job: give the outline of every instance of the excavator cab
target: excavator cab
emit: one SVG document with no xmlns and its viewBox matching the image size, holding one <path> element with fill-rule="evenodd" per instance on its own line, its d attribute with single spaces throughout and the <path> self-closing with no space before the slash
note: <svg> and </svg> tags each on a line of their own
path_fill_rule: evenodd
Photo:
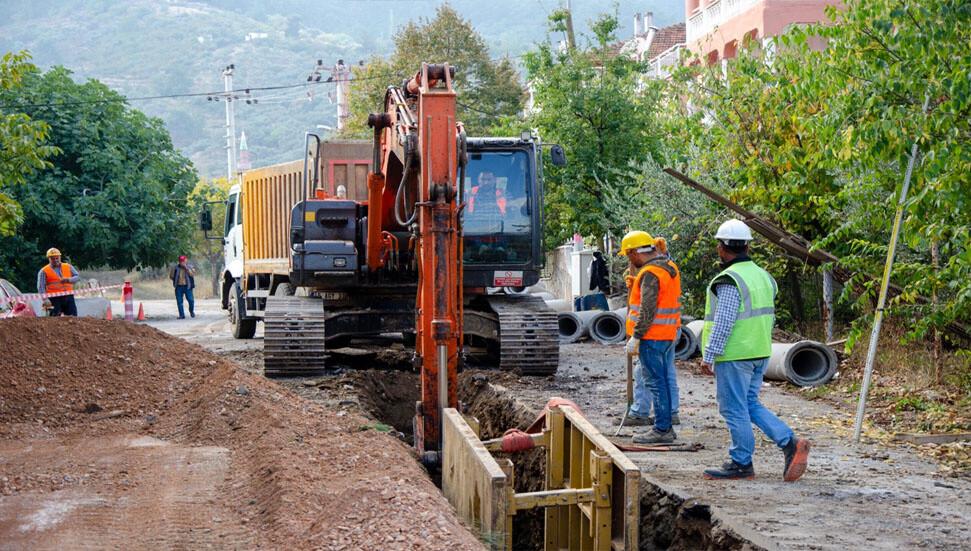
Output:
<svg viewBox="0 0 971 551">
<path fill-rule="evenodd" d="M 464 205 L 462 216 L 464 282 L 466 287 L 526 286 L 537 282 L 543 265 L 542 234 L 540 144 L 531 137 L 529 139 L 497 138 L 468 138 L 469 159 L 461 192 Z"/>
</svg>

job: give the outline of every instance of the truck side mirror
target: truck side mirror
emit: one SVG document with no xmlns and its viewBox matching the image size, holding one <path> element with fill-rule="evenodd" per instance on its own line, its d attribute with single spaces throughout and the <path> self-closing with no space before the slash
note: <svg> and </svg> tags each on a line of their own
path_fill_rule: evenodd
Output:
<svg viewBox="0 0 971 551">
<path fill-rule="evenodd" d="M 553 145 L 551 148 L 551 160 L 554 165 L 558 166 L 562 166 L 566 164 L 566 160 L 565 153 L 564 149 L 559 145 Z"/>
<path fill-rule="evenodd" d="M 212 231 L 212 216 L 211 212 L 208 208 L 204 208 L 198 212 L 198 217 L 199 229 L 204 232 Z"/>
</svg>

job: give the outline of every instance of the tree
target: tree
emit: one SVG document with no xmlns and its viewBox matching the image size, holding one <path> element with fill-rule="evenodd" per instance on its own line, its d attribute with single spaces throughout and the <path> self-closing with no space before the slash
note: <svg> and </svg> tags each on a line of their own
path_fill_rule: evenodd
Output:
<svg viewBox="0 0 971 551">
<path fill-rule="evenodd" d="M 50 127 L 45 122 L 33 120 L 24 113 L 10 112 L 17 108 L 0 107 L 0 236 L 12 236 L 16 227 L 23 219 L 23 213 L 20 205 L 4 192 L 5 188 L 24 183 L 25 178 L 36 170 L 51 166 L 45 159 L 59 151 L 56 147 L 44 144 Z M 30 61 L 30 54 L 26 51 L 18 53 L 9 52 L 0 59 L 0 92 L 21 88 L 24 75 L 37 69 Z"/>
<path fill-rule="evenodd" d="M 567 166 L 546 168 L 546 223 L 551 235 L 548 243 L 557 244 L 576 232 L 588 235 L 621 234 L 626 230 L 622 212 L 605 210 L 604 197 L 605 189 L 625 195 L 623 188 L 631 182 L 619 176 L 616 170 L 626 168 L 631 161 L 641 161 L 657 148 L 658 140 L 654 117 L 662 86 L 659 82 L 642 80 L 643 64 L 625 55 L 615 54 L 611 48 L 619 25 L 615 16 L 604 14 L 592 26 L 595 42 L 561 51 L 548 39 L 523 57 L 533 93 L 534 110 L 528 117 L 529 123 L 539 130 L 545 141 L 561 144 L 568 152 Z M 558 12 L 551 17 L 550 32 L 562 32 L 565 28 L 565 13 Z"/>
<path fill-rule="evenodd" d="M 205 259 L 209 266 L 211 278 L 213 296 L 219 296 L 219 284 L 224 255 L 222 239 L 207 239 L 203 231 L 194 230 L 192 240 L 192 250 L 196 255 Z M 195 188 L 190 196 L 190 204 L 195 211 L 201 211 L 207 202 L 220 201 L 225 201 L 232 184 L 227 178 L 208 179 L 204 178 L 198 181 Z M 225 208 L 221 208 L 218 204 L 210 209 L 212 216 L 213 231 L 210 237 L 221 236 L 225 218 Z"/>
<path fill-rule="evenodd" d="M 891 304 L 891 312 L 902 315 L 915 337 L 954 321 L 967 321 L 971 305 L 971 124 L 971 89 L 968 61 L 971 57 L 971 4 L 957 0 L 934 0 L 918 3 L 879 0 L 846 2 L 844 8 L 828 11 L 833 24 L 795 28 L 778 38 L 771 56 L 751 48 L 730 61 L 724 71 L 701 64 L 683 69 L 670 92 L 685 101 L 670 102 L 666 117 L 670 147 L 694 158 L 694 164 L 714 173 L 712 181 L 741 203 L 835 253 L 855 275 L 845 284 L 843 299 L 853 301 L 859 311 L 870 312 L 887 252 L 888 236 L 913 143 L 919 148 L 893 280 L 904 290 Z M 930 249 L 940 244 L 942 265 L 937 275 L 931 267 Z M 937 306 L 920 299 L 935 294 L 941 299 Z M 865 315 L 857 320 L 858 331 L 869 321 Z M 828 46 L 815 49 L 821 37 Z"/>
<path fill-rule="evenodd" d="M 512 62 L 507 57 L 497 61 L 490 60 L 486 44 L 469 21 L 464 19 L 446 2 L 437 7 L 434 19 L 423 18 L 399 28 L 393 38 L 395 50 L 388 61 L 374 56 L 363 69 L 356 72 L 351 84 L 350 101 L 351 119 L 341 134 L 347 137 L 371 137 L 372 133 L 366 126 L 367 114 L 382 111 L 386 87 L 401 85 L 402 81 L 416 74 L 422 63 L 447 63 L 457 68 L 453 83 L 457 96 L 457 118 L 465 123 L 469 135 L 480 135 L 488 133 L 501 117 L 514 115 L 521 110 L 524 98 L 523 90 Z"/>
<path fill-rule="evenodd" d="M 24 217 L 17 236 L 0 239 L 0 266 L 18 283 L 30 289 L 44 249 L 57 245 L 73 263 L 80 267 L 108 266 L 128 269 L 165 265 L 183 248 L 191 236 L 193 215 L 186 200 L 197 179 L 190 163 L 174 149 L 161 120 L 148 117 L 126 105 L 123 97 L 95 80 L 77 85 L 66 68 L 55 67 L 43 74 L 34 69 L 24 74 L 21 88 L 0 91 L 0 105 L 18 104 L 26 115 L 49 124 L 49 141 L 60 148 L 60 152 L 49 157 L 50 167 L 25 176 L 23 185 L 13 187 L 10 195 L 22 205 Z"/>
</svg>

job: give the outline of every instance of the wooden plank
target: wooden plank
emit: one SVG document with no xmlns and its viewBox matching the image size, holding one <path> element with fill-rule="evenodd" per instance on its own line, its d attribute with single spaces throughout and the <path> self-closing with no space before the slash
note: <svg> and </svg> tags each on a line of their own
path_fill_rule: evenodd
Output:
<svg viewBox="0 0 971 551">
<path fill-rule="evenodd" d="M 567 426 L 572 430 L 574 437 L 579 433 L 583 439 L 589 440 L 595 447 L 609 456 L 613 466 L 612 478 L 613 488 L 611 499 L 613 509 L 611 531 L 613 538 L 613 547 L 625 549 L 638 549 L 639 541 L 640 469 L 578 412 L 570 406 L 558 406 L 565 416 Z"/>
<path fill-rule="evenodd" d="M 443 413 L 442 458 L 442 490 L 447 499 L 463 518 L 481 534 L 481 540 L 494 549 L 504 549 L 508 536 L 506 527 L 508 508 L 508 479 L 501 467 L 481 443 L 475 433 L 456 409 L 447 407 Z"/>
<path fill-rule="evenodd" d="M 971 433 L 952 433 L 930 434 L 904 433 L 896 433 L 893 438 L 894 440 L 911 442 L 917 444 L 938 444 L 951 443 L 961 441 L 971 441 Z"/>
</svg>

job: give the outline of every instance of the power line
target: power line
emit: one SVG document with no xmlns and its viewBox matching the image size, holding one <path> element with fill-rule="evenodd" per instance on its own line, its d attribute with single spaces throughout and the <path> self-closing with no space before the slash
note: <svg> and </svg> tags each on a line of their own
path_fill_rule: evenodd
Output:
<svg viewBox="0 0 971 551">
<path fill-rule="evenodd" d="M 202 97 L 212 97 L 225 95 L 227 91 L 217 91 L 213 92 L 204 92 L 135 97 L 108 98 L 95 100 L 26 104 L 12 104 L 0 105 L 0 109 L 15 109 L 68 106 L 97 104 L 118 103 L 137 101 Z M 264 91 L 281 90 L 313 86 L 318 83 L 310 82 L 304 82 L 296 84 L 259 87 L 253 87 L 231 91 L 232 94 L 249 94 L 255 91 Z M 370 80 L 393 77 L 401 77 L 402 73 L 390 73 L 352 79 L 355 80 Z"/>
</svg>

